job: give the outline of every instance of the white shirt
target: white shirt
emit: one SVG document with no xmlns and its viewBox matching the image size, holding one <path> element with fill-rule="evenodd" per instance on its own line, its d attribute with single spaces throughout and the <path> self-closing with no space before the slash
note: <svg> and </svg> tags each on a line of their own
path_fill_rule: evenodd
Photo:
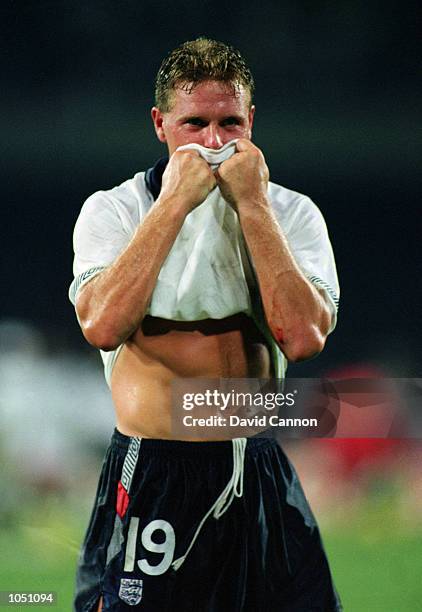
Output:
<svg viewBox="0 0 422 612">
<path fill-rule="evenodd" d="M 153 204 L 154 199 L 145 182 L 145 172 L 139 172 L 134 177 L 107 191 L 99 191 L 90 196 L 83 205 L 74 230 L 74 279 L 69 290 L 70 301 L 75 305 L 77 293 L 85 283 L 111 265 L 128 244 L 139 225 Z M 268 196 L 277 219 L 287 239 L 292 253 L 298 265 L 309 280 L 325 292 L 332 314 L 331 332 L 335 328 L 339 296 L 339 288 L 334 258 L 324 219 L 316 205 L 306 196 L 271 182 L 268 187 Z M 176 315 L 172 314 L 178 306 L 176 296 L 180 295 L 179 278 L 172 289 L 165 285 L 165 260 L 152 296 L 149 311 L 153 316 L 160 316 L 160 310 L 150 309 L 154 302 L 164 309 L 164 318 L 183 320 L 197 320 L 207 318 L 221 318 L 235 313 L 219 309 L 219 316 L 215 316 L 208 305 L 204 308 L 196 302 L 187 318 L 179 309 Z M 267 326 L 258 294 L 248 299 L 247 294 L 235 312 L 245 312 L 252 316 L 271 345 L 273 362 L 276 377 L 284 377 L 287 365 L 286 359 L 272 338 Z M 122 345 L 116 351 L 106 352 L 100 351 L 104 363 L 106 379 L 109 385 L 112 369 Z M 187 216 L 180 233 L 190 237 L 192 231 L 192 214 L 200 215 L 205 202 Z M 178 259 L 182 271 L 185 265 L 180 262 L 180 252 L 175 241 L 168 258 Z M 190 279 L 191 287 L 196 285 L 195 278 L 201 280 L 201 264 Z M 208 258 L 200 251 L 201 244 L 194 260 L 201 262 Z M 244 278 L 253 294 L 248 272 L 244 269 Z M 220 287 L 231 287 L 229 276 L 227 282 L 220 283 Z M 241 268 L 246 263 L 239 252 Z M 224 232 L 230 231 L 230 227 L 222 227 Z M 173 290 L 173 299 L 166 299 Z M 173 304 L 169 311 L 169 301 Z"/>
</svg>

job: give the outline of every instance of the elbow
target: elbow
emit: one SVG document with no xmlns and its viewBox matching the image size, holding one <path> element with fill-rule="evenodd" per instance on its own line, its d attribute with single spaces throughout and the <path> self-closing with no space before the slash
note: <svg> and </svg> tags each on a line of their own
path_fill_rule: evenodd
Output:
<svg viewBox="0 0 422 612">
<path fill-rule="evenodd" d="M 281 339 L 279 333 L 273 335 L 278 345 L 286 357 L 290 362 L 299 362 L 308 360 L 316 357 L 323 349 L 325 345 L 326 337 L 317 327 L 312 326 L 307 329 L 302 327 L 287 334 Z"/>
<path fill-rule="evenodd" d="M 76 301 L 76 310 L 79 323 L 83 334 L 88 343 L 96 348 L 107 352 L 115 350 L 122 344 L 126 338 L 122 336 L 116 326 L 116 317 L 112 309 L 102 307 L 93 301 L 89 290 L 91 285 L 89 283 L 86 288 L 81 291 Z"/>
<path fill-rule="evenodd" d="M 123 340 L 117 333 L 112 321 L 102 313 L 95 316 L 92 315 L 92 309 L 84 308 L 84 304 L 82 301 L 76 304 L 77 317 L 83 334 L 87 342 L 96 348 L 105 351 L 112 351 L 118 348 Z"/>
<path fill-rule="evenodd" d="M 325 305 L 321 309 L 318 317 L 304 317 L 300 316 L 291 320 L 287 329 L 283 330 L 276 325 L 270 325 L 271 332 L 278 345 L 288 360 L 292 362 L 299 362 L 308 360 L 314 358 L 320 354 L 324 348 L 331 324 L 331 313 Z"/>
<path fill-rule="evenodd" d="M 322 351 L 325 345 L 325 340 L 321 340 L 318 338 L 307 338 L 302 340 L 292 342 L 285 354 L 288 360 L 292 362 L 299 362 L 312 359 L 318 356 Z"/>
<path fill-rule="evenodd" d="M 115 350 L 119 347 L 122 342 L 121 338 L 117 336 L 112 327 L 104 322 L 89 320 L 80 321 L 82 331 L 85 338 L 91 345 L 100 350 L 108 352 Z"/>
</svg>

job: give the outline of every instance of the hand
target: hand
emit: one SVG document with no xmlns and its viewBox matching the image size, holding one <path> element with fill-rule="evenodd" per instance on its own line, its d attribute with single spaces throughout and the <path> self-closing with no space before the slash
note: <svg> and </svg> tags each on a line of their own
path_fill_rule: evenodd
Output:
<svg viewBox="0 0 422 612">
<path fill-rule="evenodd" d="M 174 151 L 171 157 L 162 178 L 162 185 L 160 198 L 172 197 L 178 200 L 187 214 L 193 209 L 204 201 L 208 195 L 216 185 L 216 179 L 207 162 L 199 155 L 198 151 L 192 150 Z"/>
<path fill-rule="evenodd" d="M 236 145 L 237 152 L 230 158 L 221 164 L 215 174 L 217 179 L 218 185 L 225 200 L 235 208 L 254 204 L 266 199 L 269 176 L 269 172 L 263 155 L 259 148 L 247 139 L 239 139 Z"/>
</svg>

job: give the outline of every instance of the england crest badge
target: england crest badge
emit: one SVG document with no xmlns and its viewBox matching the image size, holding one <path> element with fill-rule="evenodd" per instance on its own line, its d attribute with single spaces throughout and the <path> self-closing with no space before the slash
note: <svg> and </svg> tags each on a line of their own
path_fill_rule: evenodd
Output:
<svg viewBox="0 0 422 612">
<path fill-rule="evenodd" d="M 142 598 L 143 584 L 143 579 L 130 579 L 122 578 L 120 581 L 119 598 L 129 605 L 132 606 L 139 604 Z"/>
</svg>

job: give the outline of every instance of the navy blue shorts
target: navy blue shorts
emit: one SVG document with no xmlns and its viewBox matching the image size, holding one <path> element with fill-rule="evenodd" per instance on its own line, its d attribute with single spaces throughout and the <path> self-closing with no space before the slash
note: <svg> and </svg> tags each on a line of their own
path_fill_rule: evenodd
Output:
<svg viewBox="0 0 422 612">
<path fill-rule="evenodd" d="M 245 454 L 243 495 L 234 498 L 226 511 L 219 519 L 210 514 L 204 522 L 182 565 L 176 570 L 174 562 L 186 553 L 201 523 L 232 476 L 234 460 L 232 442 L 187 442 L 130 438 L 115 431 L 105 457 L 94 508 L 81 552 L 77 574 L 75 610 L 81 612 L 95 611 L 102 595 L 104 611 L 142 610 L 146 612 L 261 612 L 334 612 L 342 609 L 334 587 L 318 529 L 293 467 L 274 439 L 248 438 Z"/>
</svg>

